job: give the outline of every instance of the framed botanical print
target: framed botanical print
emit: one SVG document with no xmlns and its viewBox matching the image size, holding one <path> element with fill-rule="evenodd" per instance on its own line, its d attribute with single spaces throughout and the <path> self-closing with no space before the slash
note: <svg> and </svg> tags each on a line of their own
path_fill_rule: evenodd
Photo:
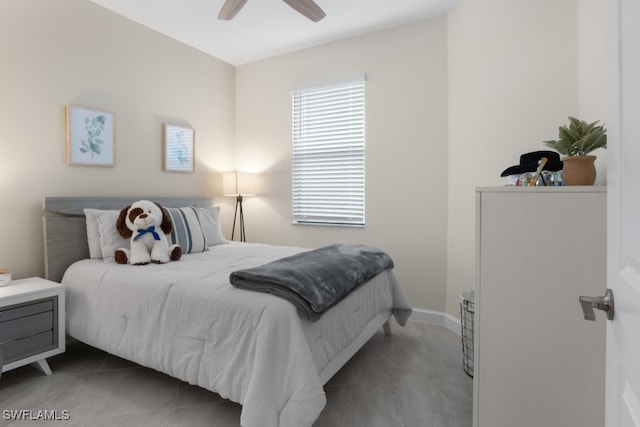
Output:
<svg viewBox="0 0 640 427">
<path fill-rule="evenodd" d="M 82 106 L 68 104 L 65 106 L 67 165 L 115 166 L 115 126 L 114 113 Z"/>
<path fill-rule="evenodd" d="M 191 128 L 165 123 L 163 125 L 163 170 L 171 172 L 183 172 L 194 173 L 194 160 L 195 130 Z"/>
</svg>

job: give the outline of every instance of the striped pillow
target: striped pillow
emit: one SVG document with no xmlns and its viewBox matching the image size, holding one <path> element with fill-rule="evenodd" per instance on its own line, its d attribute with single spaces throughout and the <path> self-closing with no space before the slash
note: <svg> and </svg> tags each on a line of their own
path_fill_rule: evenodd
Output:
<svg viewBox="0 0 640 427">
<path fill-rule="evenodd" d="M 205 232 L 203 231 L 202 222 L 196 207 L 185 207 L 181 208 L 165 208 L 173 223 L 173 230 L 170 237 L 173 244 L 178 244 L 181 246 L 183 253 L 196 253 L 208 250 L 208 246 Z"/>
</svg>

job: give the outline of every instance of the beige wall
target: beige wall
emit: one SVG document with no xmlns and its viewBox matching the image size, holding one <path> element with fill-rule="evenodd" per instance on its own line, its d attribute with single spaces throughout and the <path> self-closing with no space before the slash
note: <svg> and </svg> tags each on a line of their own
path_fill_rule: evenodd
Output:
<svg viewBox="0 0 640 427">
<path fill-rule="evenodd" d="M 605 0 L 578 0 L 578 41 L 579 63 L 578 69 L 579 93 L 579 113 L 582 118 L 589 121 L 601 120 L 605 125 L 606 111 L 605 83 L 606 79 L 605 72 L 605 21 L 606 9 Z M 597 155 L 596 164 L 597 174 L 596 185 L 606 185 L 607 181 L 606 171 L 607 155 L 606 149 L 598 149 L 593 154 Z"/>
<path fill-rule="evenodd" d="M 241 66 L 237 70 L 237 112 L 236 159 L 238 169 L 262 173 L 264 183 L 261 197 L 247 200 L 245 207 L 246 229 L 249 240 L 310 247 L 332 242 L 361 242 L 379 246 L 387 250 L 395 260 L 397 276 L 411 303 L 417 307 L 443 311 L 445 304 L 446 276 L 447 170 L 447 79 L 446 18 L 436 19 L 338 42 Z M 291 115 L 290 90 L 293 86 L 316 83 L 350 76 L 366 72 L 366 228 L 292 226 L 290 208 L 290 173 Z"/>
<path fill-rule="evenodd" d="M 236 161 L 239 169 L 265 173 L 265 196 L 248 202 L 248 234 L 261 241 L 309 246 L 337 240 L 357 240 L 377 244 L 389 250 L 398 262 L 397 274 L 414 307 L 458 314 L 459 293 L 474 286 L 475 266 L 475 187 L 505 184 L 499 172 L 518 161 L 521 153 L 545 148 L 541 140 L 556 138 L 557 128 L 572 114 L 591 121 L 604 117 L 602 15 L 603 0 L 516 2 L 505 0 L 462 1 L 445 17 L 249 64 L 238 68 Z M 367 72 L 367 227 L 363 230 L 303 227 L 290 225 L 289 102 L 288 89 L 295 85 L 331 79 L 360 72 Z M 598 152 L 599 183 L 605 182 L 606 152 Z M 374 99 L 384 99 L 385 105 L 378 106 Z M 445 241 L 446 258 L 440 251 Z M 400 90 L 418 84 L 414 89 Z"/>
<path fill-rule="evenodd" d="M 457 314 L 460 291 L 474 287 L 475 263 L 475 188 L 479 186 L 504 185 L 506 181 L 498 176 L 506 167 L 518 163 L 520 154 L 546 148 L 540 141 L 557 138 L 558 126 L 567 122 L 569 114 L 589 120 L 603 119 L 604 115 L 604 79 L 602 69 L 604 62 L 603 39 L 603 0 L 544 0 L 527 2 L 507 0 L 461 1 L 448 15 L 449 90 L 450 96 L 449 129 L 449 207 L 447 267 L 447 313 Z M 553 211 L 548 218 L 528 218 L 526 212 L 522 212 L 523 221 L 553 221 Z M 599 182 L 604 182 L 603 158 L 598 160 L 600 172 Z M 521 247 L 504 249 L 526 252 L 526 241 Z"/>
<path fill-rule="evenodd" d="M 415 307 L 458 315 L 458 293 L 473 287 L 475 263 L 475 187 L 505 183 L 498 175 L 505 167 L 517 163 L 520 153 L 543 148 L 541 140 L 553 138 L 570 113 L 592 121 L 604 117 L 603 0 L 582 0 L 518 2 L 507 0 L 462 1 L 446 16 L 240 66 L 236 68 L 133 23 L 85 0 L 3 0 L 0 4 L 0 219 L 0 267 L 9 267 L 17 277 L 43 274 L 41 198 L 46 195 L 81 195 L 156 194 L 219 195 L 219 172 L 235 169 L 262 173 L 261 196 L 245 200 L 246 230 L 250 241 L 311 247 L 335 241 L 368 243 L 386 248 L 396 260 L 398 279 Z M 290 88 L 359 74 L 367 73 L 367 225 L 364 229 L 294 226 L 290 222 Z M 117 157 L 114 168 L 65 165 L 64 105 L 69 102 L 115 112 Z M 196 174 L 172 174 L 161 171 L 161 125 L 165 120 L 196 128 Z M 224 232 L 230 234 L 232 200 L 222 197 Z M 599 182 L 604 182 L 604 151 L 599 154 Z"/>
<path fill-rule="evenodd" d="M 227 64 L 145 28 L 85 0 L 3 0 L 0 4 L 0 158 L 0 267 L 7 267 L 18 277 L 44 275 L 41 215 L 41 198 L 46 195 L 173 195 L 180 194 L 213 196 L 220 177 L 214 172 L 233 168 L 235 84 L 235 68 Z M 84 105 L 115 112 L 116 129 L 116 167 L 66 166 L 64 106 L 68 103 Z M 162 172 L 161 126 L 164 121 L 191 126 L 196 130 L 196 171 L 193 175 Z"/>
</svg>

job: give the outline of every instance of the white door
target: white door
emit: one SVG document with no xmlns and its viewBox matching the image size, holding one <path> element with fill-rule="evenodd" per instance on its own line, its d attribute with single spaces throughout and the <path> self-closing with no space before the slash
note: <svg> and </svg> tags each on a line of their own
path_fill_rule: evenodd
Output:
<svg viewBox="0 0 640 427">
<path fill-rule="evenodd" d="M 613 290 L 615 303 L 614 321 L 607 322 L 606 427 L 640 427 L 640 0 L 608 0 L 607 19 L 608 115 L 607 120 L 608 142 L 608 239 L 607 286 Z"/>
</svg>

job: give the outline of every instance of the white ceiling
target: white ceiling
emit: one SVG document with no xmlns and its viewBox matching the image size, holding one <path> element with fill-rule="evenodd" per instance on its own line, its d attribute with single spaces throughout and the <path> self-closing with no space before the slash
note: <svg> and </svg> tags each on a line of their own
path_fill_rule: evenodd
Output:
<svg viewBox="0 0 640 427">
<path fill-rule="evenodd" d="M 316 24 L 291 8 L 281 0 L 248 0 L 243 9 L 230 21 L 221 21 L 216 18 L 225 0 L 91 0 L 91 1 L 141 24 L 234 65 L 239 65 L 261 59 L 318 45 L 341 39 L 384 29 L 440 15 L 455 4 L 458 0 L 316 0 L 317 4 L 325 11 L 327 16 Z"/>
</svg>

